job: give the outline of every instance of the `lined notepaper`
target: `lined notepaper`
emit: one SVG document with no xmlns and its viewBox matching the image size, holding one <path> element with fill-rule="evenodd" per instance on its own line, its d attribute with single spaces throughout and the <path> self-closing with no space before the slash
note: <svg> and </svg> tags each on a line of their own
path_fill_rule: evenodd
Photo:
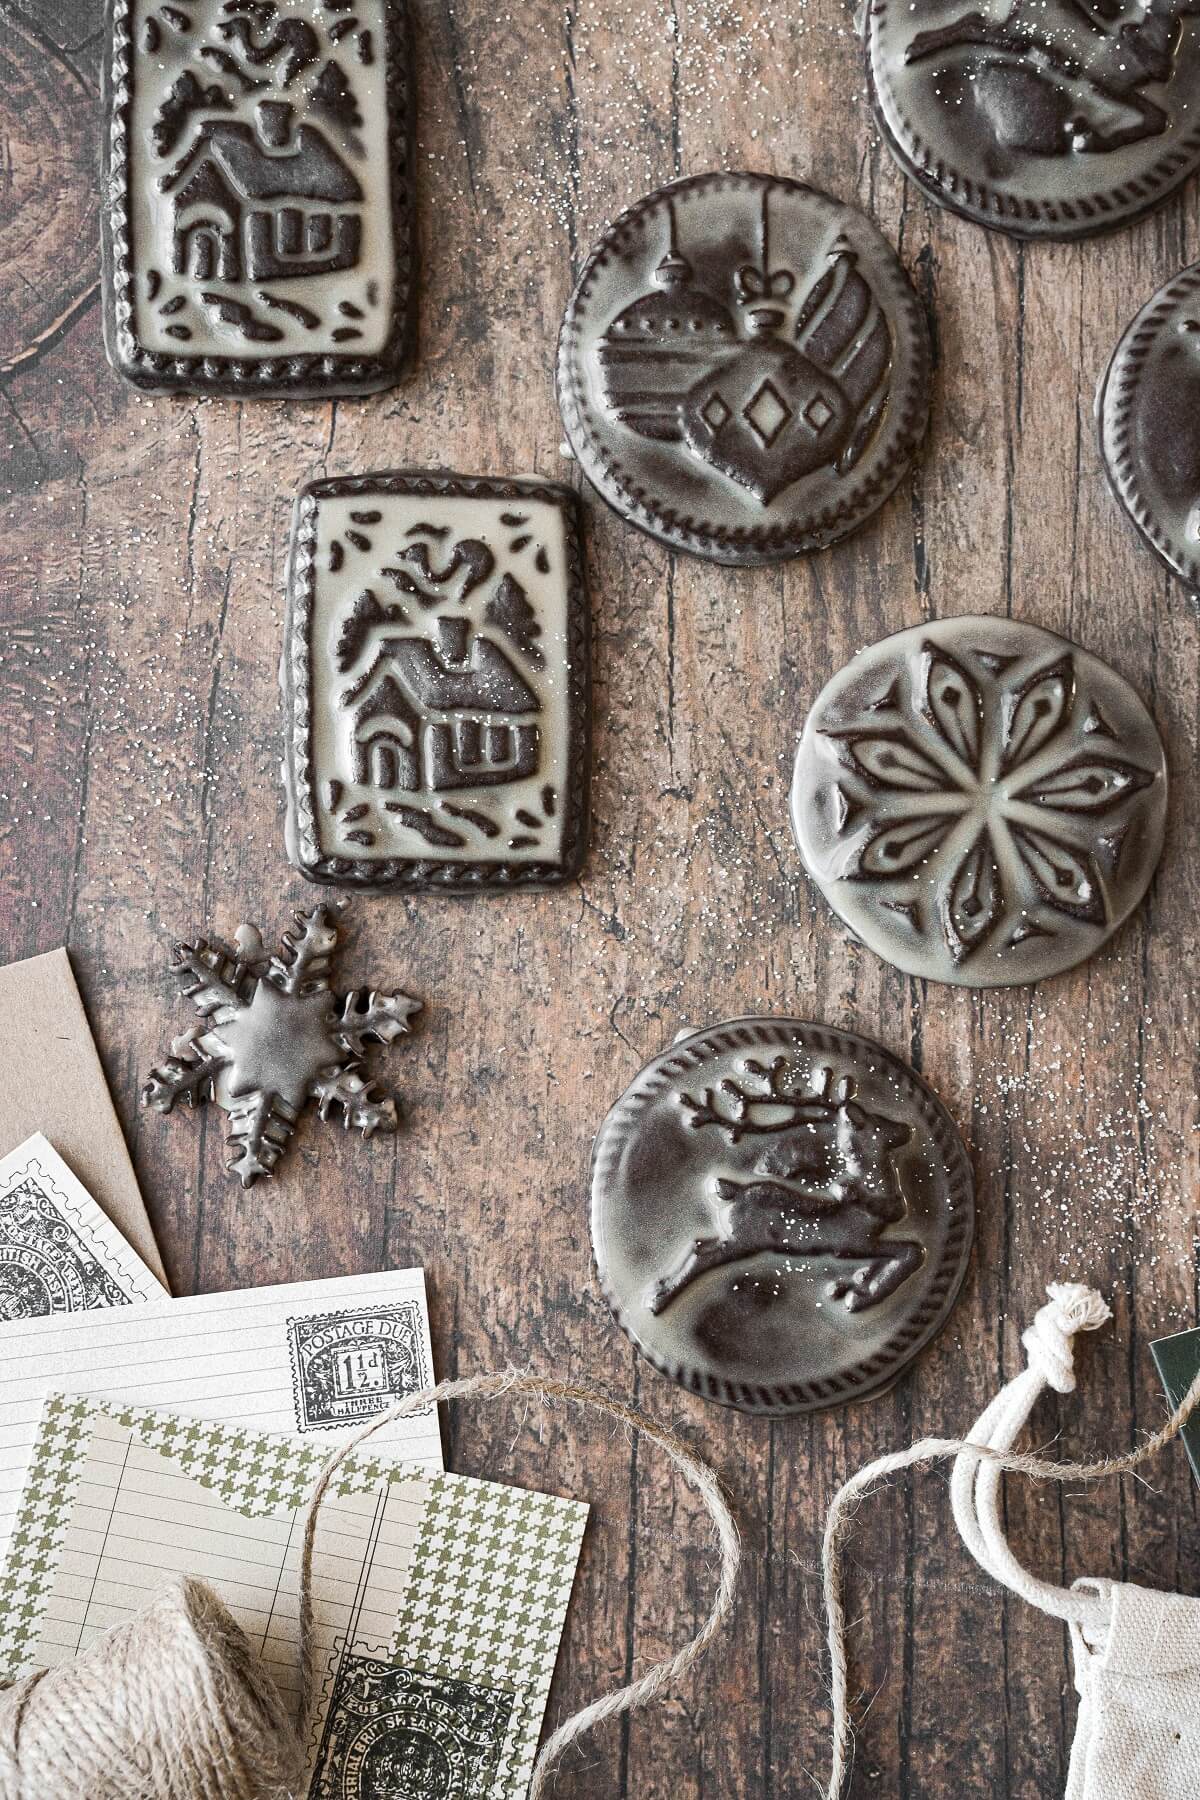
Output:
<svg viewBox="0 0 1200 1800">
<path fill-rule="evenodd" d="M 306 1747 L 314 1800 L 343 1795 L 343 1764 L 361 1755 L 364 1730 L 385 1764 L 433 1737 L 471 1787 L 495 1800 L 523 1800 L 528 1785 L 586 1520 L 583 1504 L 409 1465 L 394 1449 L 378 1455 L 367 1445 L 341 1467 L 319 1516 L 313 1567 L 315 1717 L 309 1721 Z M 14 1552 L 0 1580 L 0 1680 L 67 1662 L 145 1607 L 172 1576 L 196 1576 L 216 1589 L 262 1658 L 282 1693 L 294 1703 L 299 1689 L 299 1566 L 305 1511 L 325 1450 L 303 1440 L 185 1418 L 163 1411 L 52 1393 L 39 1422 L 14 1534 Z"/>
<path fill-rule="evenodd" d="M 46 1599 L 32 1667 L 69 1661 L 105 1631 L 144 1609 L 171 1575 L 196 1577 L 213 1585 L 260 1654 L 285 1698 L 298 1698 L 298 1566 L 303 1527 L 302 1511 L 290 1506 L 254 1517 L 231 1508 L 218 1491 L 181 1472 L 168 1455 L 139 1441 L 133 1429 L 101 1411 L 93 1418 L 57 1571 Z M 384 1654 L 392 1641 L 428 1486 L 421 1478 L 377 1484 L 375 1491 L 330 1497 L 322 1509 L 315 1551 L 313 1591 L 316 1667 L 322 1669 L 343 1639 Z"/>
<path fill-rule="evenodd" d="M 0 1328 L 0 1551 L 6 1551 L 43 1400 L 54 1389 L 143 1406 L 166 1407 L 198 1419 L 242 1425 L 269 1432 L 298 1432 L 303 1418 L 294 1328 L 298 1321 L 352 1321 L 376 1311 L 387 1319 L 397 1307 L 415 1311 L 424 1386 L 433 1380 L 423 1271 L 417 1269 L 184 1298 L 89 1313 L 14 1321 Z M 441 1469 L 443 1458 L 437 1416 L 432 1410 L 380 1435 L 408 1461 Z M 306 1439 L 331 1449 L 348 1433 L 344 1425 L 307 1431 Z M 394 1397 L 377 1386 L 372 1395 L 380 1410 Z"/>
</svg>

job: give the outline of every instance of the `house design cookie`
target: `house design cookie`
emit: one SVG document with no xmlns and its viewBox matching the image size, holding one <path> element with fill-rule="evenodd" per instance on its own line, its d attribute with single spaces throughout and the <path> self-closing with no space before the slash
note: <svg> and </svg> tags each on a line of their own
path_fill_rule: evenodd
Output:
<svg viewBox="0 0 1200 1800">
<path fill-rule="evenodd" d="M 577 874 L 585 848 L 588 744 L 588 631 L 576 500 L 569 489 L 533 479 L 506 481 L 414 471 L 321 481 L 306 488 L 297 501 L 290 558 L 284 666 L 288 855 L 312 880 L 375 888 L 454 890 L 553 885 Z"/>
<path fill-rule="evenodd" d="M 403 0 L 356 0 L 344 6 L 301 0 L 111 0 L 104 227 L 106 345 L 113 367 L 143 389 L 304 396 L 372 391 L 395 382 L 408 351 L 412 290 L 412 229 L 409 184 L 411 109 L 406 13 Z"/>
</svg>

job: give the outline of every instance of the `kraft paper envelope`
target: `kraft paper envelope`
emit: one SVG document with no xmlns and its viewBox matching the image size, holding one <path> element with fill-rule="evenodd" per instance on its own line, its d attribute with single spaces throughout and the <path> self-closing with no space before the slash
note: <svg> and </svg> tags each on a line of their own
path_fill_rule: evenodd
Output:
<svg viewBox="0 0 1200 1800">
<path fill-rule="evenodd" d="M 433 1381 L 424 1274 L 417 1269 L 237 1291 L 19 1320 L 0 1326 L 0 1555 L 6 1551 L 43 1402 L 51 1390 L 66 1390 L 135 1406 L 168 1406 L 194 1420 L 295 1435 L 324 1457 L 355 1427 Z M 443 1458 L 437 1415 L 432 1408 L 381 1435 L 410 1462 L 440 1470 Z"/>
<path fill-rule="evenodd" d="M 29 960 L 0 967 L 0 1157 L 37 1132 L 44 1133 L 79 1180 L 158 1279 L 166 1285 L 165 1273 L 65 948 Z"/>
</svg>

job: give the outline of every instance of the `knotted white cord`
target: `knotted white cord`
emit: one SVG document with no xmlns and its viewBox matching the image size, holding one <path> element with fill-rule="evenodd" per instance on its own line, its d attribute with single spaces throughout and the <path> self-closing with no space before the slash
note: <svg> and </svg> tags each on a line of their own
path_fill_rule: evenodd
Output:
<svg viewBox="0 0 1200 1800">
<path fill-rule="evenodd" d="M 1034 1479 L 1087 1481 L 1132 1471 L 1175 1438 L 1200 1406 L 1200 1373 L 1167 1423 L 1136 1450 L 1121 1457 L 1082 1463 L 1061 1463 L 993 1447 L 1023 1406 L 1021 1419 L 1010 1431 L 1009 1443 L 1028 1416 L 1038 1392 L 1047 1384 L 1067 1393 L 1075 1386 L 1070 1340 L 1080 1331 L 1099 1328 L 1111 1314 L 1098 1292 L 1077 1284 L 1057 1284 L 1049 1289 L 1050 1305 L 1042 1309 L 1022 1340 L 1031 1366 L 1005 1388 L 978 1421 L 970 1438 L 926 1438 L 901 1451 L 882 1456 L 852 1476 L 834 1496 L 827 1515 L 823 1543 L 823 1587 L 826 1612 L 832 1710 L 831 1770 L 825 1800 L 841 1800 L 849 1765 L 851 1723 L 849 1710 L 843 1570 L 846 1538 L 857 1505 L 892 1474 L 941 1460 L 964 1457 L 973 1476 L 980 1465 L 988 1464 L 989 1481 L 1004 1471 L 1024 1473 Z M 1004 1554 L 1012 1558 L 999 1532 L 990 1536 L 968 1506 L 963 1509 L 968 1547 L 982 1546 L 981 1563 L 989 1569 L 1001 1543 Z M 1012 1559 L 1020 1592 L 1035 1580 Z M 1055 1600 L 1063 1591 L 1047 1586 L 1047 1595 Z M 1095 1613 L 1087 1613 L 1087 1623 L 1094 1623 Z"/>
<path fill-rule="evenodd" d="M 1022 1335 L 1028 1366 L 1003 1389 L 968 1435 L 968 1441 L 1001 1453 L 1009 1451 L 1026 1425 L 1036 1403 L 1048 1386 L 1063 1395 L 1075 1390 L 1074 1339 L 1079 1332 L 1097 1330 L 1111 1319 L 1110 1309 L 1100 1293 L 1079 1284 L 1051 1284 L 1047 1290 L 1049 1300 Z M 1000 1523 L 999 1508 L 1003 1468 L 997 1461 L 965 1453 L 956 1460 L 951 1482 L 951 1496 L 955 1522 L 970 1552 L 988 1575 L 1046 1613 L 1093 1629 L 1102 1623 L 1104 1604 L 1095 1594 L 1069 1590 L 1035 1577 L 1014 1556 Z"/>
</svg>

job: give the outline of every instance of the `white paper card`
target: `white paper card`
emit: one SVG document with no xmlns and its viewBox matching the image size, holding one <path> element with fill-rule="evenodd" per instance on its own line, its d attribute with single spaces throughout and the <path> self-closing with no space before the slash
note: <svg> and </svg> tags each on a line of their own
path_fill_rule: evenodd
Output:
<svg viewBox="0 0 1200 1800">
<path fill-rule="evenodd" d="M 453 1795 L 474 1800 L 524 1800 L 588 1514 L 582 1503 L 413 1467 L 371 1445 L 347 1459 L 320 1514 L 313 1564 L 314 1644 L 319 1705 L 306 1733 L 310 1800 L 380 1800 L 385 1795 Z M 0 1583 L 0 1676 L 9 1677 L 69 1660 L 148 1603 L 172 1575 L 191 1574 L 216 1587 L 294 1708 L 298 1695 L 298 1565 L 306 1499 L 329 1446 L 187 1421 L 170 1413 L 55 1395 L 48 1400 L 36 1439 L 8 1566 Z"/>
<path fill-rule="evenodd" d="M 322 1457 L 356 1426 L 433 1381 L 424 1272 L 412 1269 L 145 1303 L 140 1306 L 16 1321 L 0 1328 L 0 1553 L 5 1553 L 44 1398 L 57 1389 L 136 1406 L 168 1406 L 195 1419 L 250 1427 L 257 1431 L 309 1434 Z M 432 1409 L 380 1434 L 409 1461 L 440 1470 L 443 1456 L 436 1411 Z"/>
<path fill-rule="evenodd" d="M 0 1322 L 131 1305 L 168 1297 L 165 1288 L 98 1205 L 43 1135 L 36 1133 L 0 1160 Z"/>
</svg>

